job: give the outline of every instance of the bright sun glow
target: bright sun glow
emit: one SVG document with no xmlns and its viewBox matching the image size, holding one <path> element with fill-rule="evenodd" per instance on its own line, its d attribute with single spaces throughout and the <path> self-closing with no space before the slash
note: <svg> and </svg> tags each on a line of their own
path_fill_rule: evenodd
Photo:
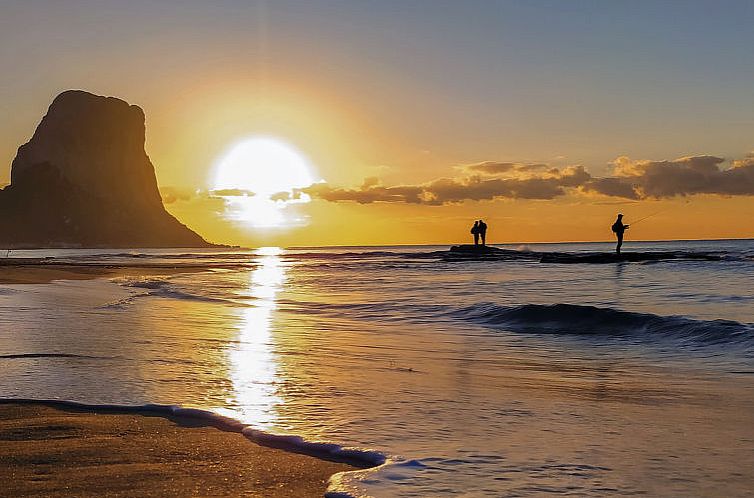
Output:
<svg viewBox="0 0 754 498">
<path fill-rule="evenodd" d="M 281 227 L 300 224 L 304 219 L 286 216 L 285 210 L 292 204 L 304 203 L 310 200 L 306 194 L 296 194 L 295 189 L 306 187 L 315 182 L 310 162 L 292 146 L 278 139 L 266 137 L 255 137 L 236 144 L 221 158 L 216 167 L 213 188 L 214 195 L 225 198 L 229 217 L 246 222 L 256 227 Z"/>
</svg>

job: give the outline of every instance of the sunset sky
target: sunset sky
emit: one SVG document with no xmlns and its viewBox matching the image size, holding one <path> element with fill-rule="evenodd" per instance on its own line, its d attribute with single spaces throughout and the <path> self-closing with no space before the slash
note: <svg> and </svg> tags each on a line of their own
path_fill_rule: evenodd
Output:
<svg viewBox="0 0 754 498">
<path fill-rule="evenodd" d="M 210 241 L 246 245 L 330 245 L 446 243 L 466 240 L 473 219 L 486 219 L 492 242 L 608 240 L 615 213 L 624 212 L 627 222 L 654 214 L 627 234 L 628 239 L 754 238 L 754 13 L 753 2 L 635 1 L 305 1 L 23 1 L 0 1 L 0 185 L 9 182 L 10 166 L 18 146 L 28 140 L 53 98 L 63 90 L 75 88 L 118 97 L 144 108 L 147 121 L 147 145 L 168 210 Z M 271 190 L 283 170 L 254 156 L 246 169 L 219 181 L 218 169 L 234 147 L 256 137 L 270 140 L 303 160 L 314 187 L 291 184 L 288 192 L 272 192 L 282 215 L 271 227 L 245 216 L 219 188 L 258 192 L 267 181 Z"/>
</svg>

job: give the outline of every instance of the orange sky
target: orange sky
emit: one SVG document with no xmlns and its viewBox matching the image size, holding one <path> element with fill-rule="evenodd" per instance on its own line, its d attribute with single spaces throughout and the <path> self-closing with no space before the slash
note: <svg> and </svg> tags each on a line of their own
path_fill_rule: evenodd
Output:
<svg viewBox="0 0 754 498">
<path fill-rule="evenodd" d="M 754 187 L 746 157 L 754 147 L 752 63 L 750 28 L 732 12 L 724 19 L 661 11 L 643 14 L 616 6 L 594 7 L 587 24 L 579 9 L 557 11 L 537 1 L 527 5 L 440 2 L 431 13 L 400 3 L 389 8 L 324 1 L 312 5 L 284 2 L 227 2 L 212 8 L 200 2 L 180 2 L 180 9 L 81 0 L 62 7 L 30 4 L 9 7 L 0 21 L 0 64 L 7 79 L 0 89 L 0 161 L 0 183 L 7 182 L 15 149 L 29 138 L 55 94 L 71 87 L 118 97 L 144 108 L 147 118 L 147 148 L 164 193 L 202 192 L 166 204 L 173 214 L 211 241 L 244 245 L 343 245 L 447 243 L 468 240 L 468 228 L 476 217 L 488 220 L 491 242 L 608 240 L 615 212 L 624 212 L 627 222 L 659 212 L 629 231 L 628 239 L 753 238 Z M 381 186 L 425 187 L 438 179 L 452 179 L 468 198 L 437 206 L 400 201 L 364 203 L 316 198 L 294 207 L 305 222 L 263 229 L 226 217 L 223 199 L 209 197 L 216 161 L 236 142 L 257 135 L 274 136 L 298 148 L 330 188 L 360 196 L 364 179 L 378 177 Z M 519 192 L 476 201 L 470 165 L 486 162 L 547 165 L 531 172 L 499 175 L 504 181 L 563 176 L 568 166 L 582 166 L 590 178 L 545 199 L 528 199 Z M 617 175 L 612 162 L 625 155 L 637 166 L 627 181 L 642 185 L 635 199 L 599 193 L 609 188 L 593 181 Z M 726 160 L 713 166 L 708 187 L 685 181 L 686 174 L 704 166 L 668 160 L 692 156 L 716 156 Z M 699 27 L 718 24 L 727 28 L 710 42 L 691 38 Z M 535 21 L 544 30 L 535 36 L 524 28 Z M 656 171 L 672 174 L 661 185 L 654 175 Z M 668 187 L 674 176 L 678 176 L 678 190 Z M 738 165 L 737 177 L 724 171 Z"/>
</svg>

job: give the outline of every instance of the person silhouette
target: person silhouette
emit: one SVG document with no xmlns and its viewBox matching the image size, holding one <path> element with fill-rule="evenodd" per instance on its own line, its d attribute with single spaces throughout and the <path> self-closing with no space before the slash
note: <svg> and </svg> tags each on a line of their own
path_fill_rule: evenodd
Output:
<svg viewBox="0 0 754 498">
<path fill-rule="evenodd" d="M 481 242 L 482 246 L 486 246 L 486 239 L 487 225 L 484 221 L 480 219 L 478 222 L 478 230 L 479 234 L 481 237 Z"/>
<path fill-rule="evenodd" d="M 621 247 L 623 242 L 623 237 L 625 230 L 629 228 L 629 225 L 624 225 L 622 221 L 623 215 L 618 213 L 616 220 L 611 228 L 616 235 L 617 239 L 616 254 L 620 255 L 621 251 Z"/>
<path fill-rule="evenodd" d="M 480 236 L 479 227 L 479 222 L 475 221 L 473 226 L 470 231 L 471 234 L 473 234 L 474 240 L 474 245 L 477 246 L 479 242 L 479 234 Z"/>
</svg>

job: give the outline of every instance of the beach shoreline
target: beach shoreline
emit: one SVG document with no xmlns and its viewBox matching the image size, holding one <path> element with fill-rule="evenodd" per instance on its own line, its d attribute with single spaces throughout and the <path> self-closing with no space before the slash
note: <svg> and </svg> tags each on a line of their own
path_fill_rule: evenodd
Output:
<svg viewBox="0 0 754 498">
<path fill-rule="evenodd" d="M 38 259 L 28 260 L 0 260 L 0 284 L 45 284 L 60 280 L 89 280 L 106 277 L 111 278 L 117 278 L 147 276 L 166 276 L 188 273 L 196 273 L 209 270 L 205 265 L 146 265 L 88 264 L 46 261 Z"/>
<path fill-rule="evenodd" d="M 525 258 L 445 263 L 434 250 L 228 253 L 40 253 L 6 263 L 25 268 L 126 271 L 134 275 L 33 285 L 0 285 L 0 360 L 2 375 L 0 403 L 31 401 L 110 414 L 126 412 L 139 421 L 178 416 L 222 426 L 246 446 L 262 445 L 318 458 L 341 457 L 349 470 L 331 475 L 324 493 L 327 498 L 374 496 L 479 496 L 565 494 L 584 496 L 748 496 L 752 488 L 753 369 L 752 242 L 722 247 L 671 245 L 636 248 L 655 253 L 721 252 L 723 259 L 586 266 L 578 259 L 593 248 L 567 245 L 556 251 L 573 257 L 574 264 L 542 264 Z M 26 418 L 19 433 L 30 440 L 29 425 L 53 426 L 39 448 L 72 443 L 68 422 L 31 423 Z M 59 469 L 62 475 L 136 467 L 127 452 L 118 462 Z M 24 479 L 52 479 L 31 471 L 45 470 L 57 453 L 27 456 Z M 132 495 L 224 495 L 221 491 L 198 489 L 190 482 L 176 492 L 156 487 Z M 189 478 L 214 480 L 215 456 L 207 456 L 208 463 L 194 466 Z M 138 427 L 127 434 L 138 439 L 143 450 L 157 436 Z M 10 438 L 0 429 L 0 453 L 15 454 L 1 448 Z M 200 443 L 191 458 L 212 450 Z M 106 442 L 90 452 L 111 452 Z M 55 493 L 16 490 L 14 495 Z M 178 426 L 181 435 L 194 430 Z"/>
<path fill-rule="evenodd" d="M 261 445 L 249 440 L 236 429 L 196 417 L 166 415 L 155 411 L 136 412 L 124 409 L 78 406 L 21 400 L 3 400 L 0 404 L 0 474 L 5 482 L 4 492 L 11 496 L 39 495 L 50 496 L 198 496 L 321 497 L 325 495 L 329 479 L 335 474 L 359 469 L 348 464 Z"/>
</svg>

